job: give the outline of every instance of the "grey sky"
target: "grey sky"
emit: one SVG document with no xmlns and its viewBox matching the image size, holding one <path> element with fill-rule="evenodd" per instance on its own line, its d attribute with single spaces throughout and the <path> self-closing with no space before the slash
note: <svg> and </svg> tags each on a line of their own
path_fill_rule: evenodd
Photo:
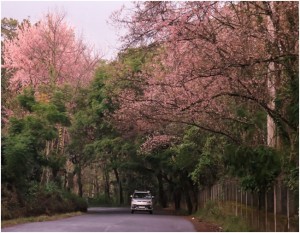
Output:
<svg viewBox="0 0 300 233">
<path fill-rule="evenodd" d="M 1 18 L 6 17 L 16 19 L 20 21 L 29 17 L 30 21 L 33 23 L 40 19 L 49 11 L 57 10 L 66 13 L 66 19 L 68 23 L 76 28 L 76 33 L 83 36 L 84 40 L 89 44 L 94 45 L 96 50 L 99 50 L 100 54 L 104 54 L 104 59 L 111 59 L 117 54 L 117 49 L 120 44 L 118 41 L 118 35 L 120 32 L 111 25 L 107 23 L 112 12 L 119 9 L 124 5 L 128 6 L 132 2 L 124 1 L 5 1 L 1 0 Z"/>
</svg>

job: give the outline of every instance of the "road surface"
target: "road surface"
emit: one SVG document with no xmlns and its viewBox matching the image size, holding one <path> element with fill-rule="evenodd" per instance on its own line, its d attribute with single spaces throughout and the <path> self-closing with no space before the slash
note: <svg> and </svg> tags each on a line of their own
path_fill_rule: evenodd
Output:
<svg viewBox="0 0 300 233">
<path fill-rule="evenodd" d="M 92 208 L 89 208 L 87 213 L 82 215 L 58 220 L 52 221 L 28 223 L 0 229 L 4 232 L 78 232 L 191 232 L 196 231 L 192 223 L 180 216 L 167 215 L 166 213 L 157 211 L 152 214 L 141 212 L 136 212 L 132 215 L 129 208 L 115 208 L 96 207 Z"/>
</svg>

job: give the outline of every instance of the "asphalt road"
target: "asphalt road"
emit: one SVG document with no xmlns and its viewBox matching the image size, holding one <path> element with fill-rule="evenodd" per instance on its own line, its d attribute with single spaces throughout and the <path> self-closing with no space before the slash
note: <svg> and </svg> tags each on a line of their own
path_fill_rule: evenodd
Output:
<svg viewBox="0 0 300 233">
<path fill-rule="evenodd" d="M 129 208 L 112 208 L 97 207 L 93 208 L 89 208 L 87 214 L 53 221 L 28 223 L 5 228 L 2 228 L 1 231 L 6 232 L 192 232 L 196 231 L 192 223 L 182 217 L 178 216 L 168 215 L 164 212 L 160 211 L 154 211 L 152 215 L 147 212 L 136 212 L 132 215 Z"/>
</svg>

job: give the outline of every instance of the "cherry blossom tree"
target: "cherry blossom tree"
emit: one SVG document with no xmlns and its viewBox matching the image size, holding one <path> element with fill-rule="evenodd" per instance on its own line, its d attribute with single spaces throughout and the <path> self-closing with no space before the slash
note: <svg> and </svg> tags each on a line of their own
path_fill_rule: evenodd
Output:
<svg viewBox="0 0 300 233">
<path fill-rule="evenodd" d="M 248 110 L 254 114 L 258 110 L 262 110 L 271 117 L 276 124 L 291 140 L 298 130 L 298 123 L 292 119 L 296 115 L 295 93 L 286 93 L 286 89 L 292 90 L 291 86 L 298 82 L 298 11 L 298 4 L 291 2 L 150 2 L 142 3 L 138 2 L 133 15 L 118 14 L 117 22 L 125 24 L 130 32 L 123 38 L 125 47 L 136 46 L 147 46 L 160 45 L 160 54 L 143 72 L 143 76 L 146 80 L 143 95 L 127 89 L 122 95 L 123 105 L 119 113 L 125 118 L 134 115 L 145 120 L 176 122 L 191 124 L 207 130 L 225 135 L 235 140 L 239 140 L 240 134 L 234 135 L 232 128 L 228 127 L 234 123 L 242 125 L 252 125 L 251 115 L 247 118 L 236 114 L 237 106 L 246 105 Z M 294 109 L 292 118 L 286 112 Z"/>
<path fill-rule="evenodd" d="M 92 50 L 85 45 L 82 40 L 77 38 L 73 28 L 68 25 L 65 20 L 65 15 L 60 13 L 49 13 L 40 21 L 34 25 L 25 22 L 17 31 L 17 36 L 11 40 L 4 40 L 4 67 L 11 70 L 14 73 L 10 80 L 10 88 L 16 90 L 23 89 L 26 85 L 36 89 L 38 86 L 45 85 L 52 87 L 59 86 L 66 84 L 76 87 L 86 84 L 91 80 L 95 66 L 99 58 L 92 55 Z"/>
</svg>

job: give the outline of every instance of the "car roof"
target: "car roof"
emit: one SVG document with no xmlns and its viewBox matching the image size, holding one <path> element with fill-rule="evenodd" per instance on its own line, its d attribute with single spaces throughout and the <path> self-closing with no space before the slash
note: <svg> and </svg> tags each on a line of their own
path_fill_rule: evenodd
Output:
<svg viewBox="0 0 300 233">
<path fill-rule="evenodd" d="M 141 191 L 135 190 L 134 193 L 150 193 L 150 191 Z"/>
</svg>

